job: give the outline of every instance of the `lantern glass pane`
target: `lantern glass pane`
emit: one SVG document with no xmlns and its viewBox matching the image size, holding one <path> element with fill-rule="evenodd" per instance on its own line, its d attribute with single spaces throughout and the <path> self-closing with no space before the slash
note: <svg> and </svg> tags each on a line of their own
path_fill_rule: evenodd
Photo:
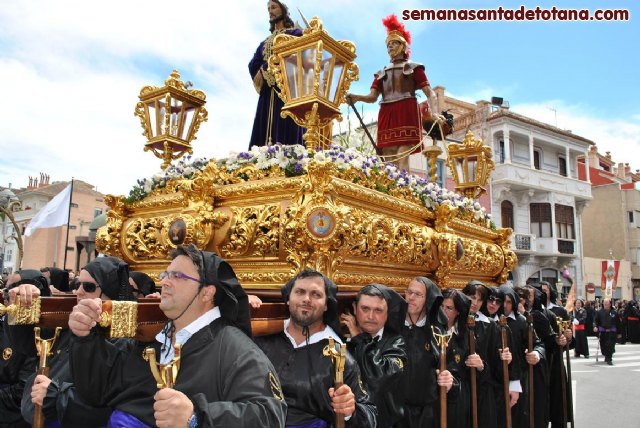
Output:
<svg viewBox="0 0 640 428">
<path fill-rule="evenodd" d="M 344 62 L 338 59 L 335 64 L 333 71 L 332 79 L 330 83 L 330 91 L 328 99 L 335 103 L 339 102 L 336 97 L 338 87 L 342 79 L 342 74 L 344 67 Z"/>
<path fill-rule="evenodd" d="M 148 113 L 147 122 L 151 131 L 151 138 L 157 137 L 158 132 L 156 112 L 156 108 L 155 100 L 151 100 L 146 102 L 147 109 Z"/>
<path fill-rule="evenodd" d="M 320 66 L 320 73 L 321 77 L 319 87 L 319 91 L 318 96 L 325 98 L 329 97 L 327 91 L 331 82 L 332 60 L 333 56 L 332 52 L 323 49 L 322 54 L 322 58 Z"/>
<path fill-rule="evenodd" d="M 184 116 L 183 122 L 180 128 L 179 138 L 185 140 L 190 141 L 189 134 L 195 115 L 197 107 L 188 103 L 185 103 Z"/>
<path fill-rule="evenodd" d="M 311 47 L 313 48 L 308 48 L 302 51 L 302 81 L 303 95 L 308 96 L 313 94 L 314 84 L 316 78 L 315 71 L 316 47 Z"/>
<path fill-rule="evenodd" d="M 171 106 L 171 112 L 169 133 L 171 136 L 178 137 L 178 131 L 179 125 L 181 121 L 182 111 L 182 104 L 183 104 L 182 100 L 177 99 L 173 97 L 170 102 Z"/>
<path fill-rule="evenodd" d="M 472 155 L 467 158 L 468 178 L 469 182 L 473 182 L 477 181 L 476 176 L 478 159 L 477 155 Z"/>
<path fill-rule="evenodd" d="M 298 62 L 298 53 L 293 53 L 285 58 L 285 72 L 289 90 L 289 94 L 291 99 L 297 99 L 300 95 L 297 85 L 298 80 L 297 76 L 298 68 L 297 66 Z"/>
<path fill-rule="evenodd" d="M 457 183 L 458 185 L 462 185 L 466 183 L 466 178 L 464 172 L 464 157 L 458 157 L 456 158 L 455 159 L 455 166 L 457 178 Z"/>
</svg>

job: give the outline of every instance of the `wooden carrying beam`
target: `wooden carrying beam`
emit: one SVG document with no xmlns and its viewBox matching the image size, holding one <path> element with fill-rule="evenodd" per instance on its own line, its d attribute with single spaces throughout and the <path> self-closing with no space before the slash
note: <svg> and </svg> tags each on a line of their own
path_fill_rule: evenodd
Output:
<svg viewBox="0 0 640 428">
<path fill-rule="evenodd" d="M 141 299 L 137 302 L 130 302 L 108 301 L 103 302 L 103 310 L 100 323 L 102 327 L 109 328 L 109 337 L 133 337 L 141 341 L 152 341 L 165 324 L 166 318 L 159 306 L 159 299 Z M 45 328 L 68 327 L 68 319 L 70 314 L 77 302 L 76 296 L 42 297 L 36 298 L 30 307 L 26 307 L 19 304 L 8 305 L 0 304 L 0 314 L 8 314 L 9 324 L 33 325 Z M 284 321 L 288 316 L 288 309 L 284 303 L 263 303 L 259 309 L 251 308 L 253 336 L 258 336 L 276 333 L 282 331 Z"/>
</svg>

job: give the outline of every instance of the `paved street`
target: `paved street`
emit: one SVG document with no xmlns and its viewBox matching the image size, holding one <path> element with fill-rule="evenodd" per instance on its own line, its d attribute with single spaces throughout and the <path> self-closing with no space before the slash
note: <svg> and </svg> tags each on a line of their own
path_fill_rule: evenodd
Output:
<svg viewBox="0 0 640 428">
<path fill-rule="evenodd" d="M 613 366 L 606 365 L 601 354 L 598 363 L 596 363 L 596 352 L 597 342 L 595 338 L 589 337 L 590 358 L 571 358 L 574 394 L 574 402 L 577 428 L 602 428 L 606 427 L 627 428 L 640 428 L 640 402 L 637 397 L 640 390 L 640 344 L 634 344 L 616 345 L 616 352 L 613 357 Z"/>
</svg>

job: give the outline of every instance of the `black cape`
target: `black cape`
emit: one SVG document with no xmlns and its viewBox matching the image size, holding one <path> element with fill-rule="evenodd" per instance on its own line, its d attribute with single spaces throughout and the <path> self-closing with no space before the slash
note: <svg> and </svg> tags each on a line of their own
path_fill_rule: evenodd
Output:
<svg viewBox="0 0 640 428">
<path fill-rule="evenodd" d="M 223 318 L 218 318 L 192 336 L 184 345 L 181 352 L 181 364 L 175 387 L 191 399 L 200 422 L 200 427 L 280 427 L 284 425 L 286 407 L 275 371 L 270 362 L 246 334 L 237 328 L 229 325 Z M 155 381 L 148 363 L 143 358 L 143 351 L 151 345 L 159 356 L 160 342 L 146 343 L 129 340 L 126 349 L 119 349 L 93 332 L 84 338 L 74 337 L 70 356 L 72 375 L 78 391 L 90 403 L 96 406 L 108 406 L 129 413 L 148 425 L 154 426 L 153 397 L 157 390 Z"/>
<path fill-rule="evenodd" d="M 3 356 L 0 359 L 0 428 L 22 428 L 31 426 L 23 420 L 20 410 L 20 404 L 26 380 L 31 374 L 35 372 L 35 358 L 29 358 L 13 346 L 7 333 L 6 316 L 0 319 L 0 352 Z"/>
<path fill-rule="evenodd" d="M 284 396 L 288 407 L 286 421 L 286 425 L 300 425 L 316 419 L 321 419 L 332 425 L 335 420 L 335 414 L 332 408 L 328 390 L 334 386 L 332 365 L 330 358 L 323 356 L 323 350 L 328 344 L 328 339 L 323 339 L 318 342 L 295 348 L 285 333 L 281 333 L 254 338 L 256 342 L 272 362 L 280 379 Z M 376 409 L 362 382 L 359 369 L 357 364 L 351 355 L 347 353 L 344 375 L 344 383 L 350 387 L 356 398 L 356 411 L 346 423 L 346 427 L 356 427 L 363 428 L 376 427 Z"/>
</svg>

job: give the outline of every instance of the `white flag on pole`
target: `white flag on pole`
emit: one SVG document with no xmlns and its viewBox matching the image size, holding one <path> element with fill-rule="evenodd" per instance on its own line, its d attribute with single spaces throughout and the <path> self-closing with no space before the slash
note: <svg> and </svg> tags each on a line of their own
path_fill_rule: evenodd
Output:
<svg viewBox="0 0 640 428">
<path fill-rule="evenodd" d="M 36 229 L 56 227 L 64 225 L 68 223 L 69 206 L 70 202 L 72 185 L 70 183 L 65 189 L 58 194 L 50 201 L 36 214 L 30 222 L 25 231 L 25 236 L 30 236 Z"/>
</svg>

